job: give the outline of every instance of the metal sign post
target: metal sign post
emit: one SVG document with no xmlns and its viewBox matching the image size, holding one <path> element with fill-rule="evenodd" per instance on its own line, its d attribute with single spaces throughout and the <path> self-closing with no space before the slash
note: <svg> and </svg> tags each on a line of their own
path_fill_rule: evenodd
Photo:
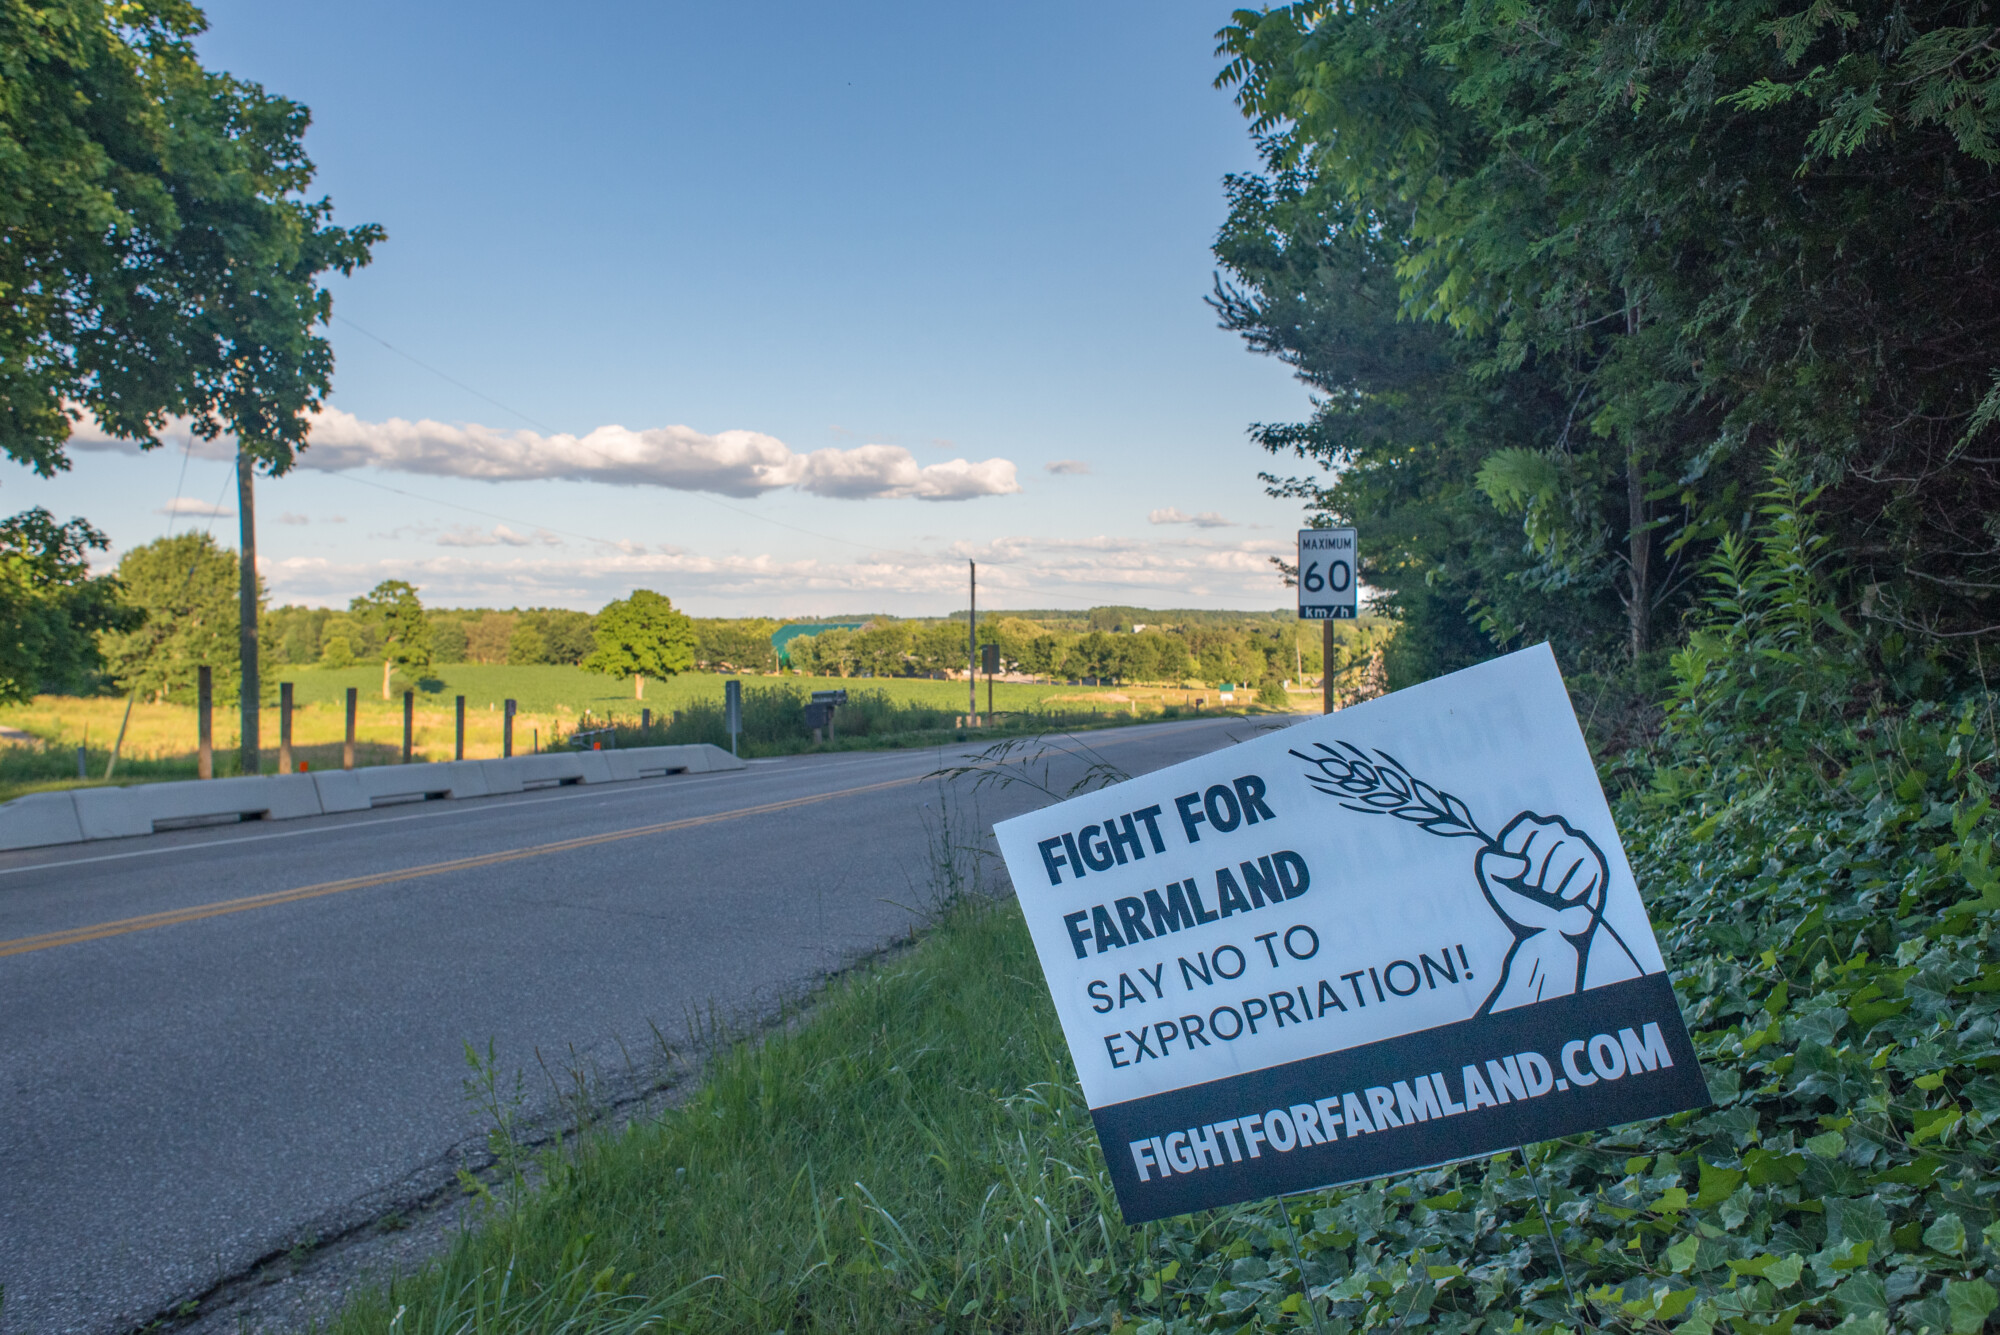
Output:
<svg viewBox="0 0 2000 1335">
<path fill-rule="evenodd" d="M 736 755 L 738 748 L 738 736 L 742 727 L 742 698 L 740 681 L 732 679 L 725 682 L 725 724 L 730 737 L 732 755 Z"/>
</svg>

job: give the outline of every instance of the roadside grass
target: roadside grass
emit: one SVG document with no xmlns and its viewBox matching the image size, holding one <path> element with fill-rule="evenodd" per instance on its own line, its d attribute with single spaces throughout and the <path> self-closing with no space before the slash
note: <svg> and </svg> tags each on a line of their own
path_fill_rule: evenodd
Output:
<svg viewBox="0 0 2000 1335">
<path fill-rule="evenodd" d="M 77 747 L 57 742 L 0 743 L 0 803 L 31 793 L 108 786 L 103 776 L 111 749 L 94 744 L 85 751 L 86 779 L 77 779 Z M 134 757 L 128 751 L 121 756 L 109 786 L 195 779 L 199 770 L 195 751 Z M 316 770 L 341 768 L 343 745 L 338 741 L 293 745 L 294 761 Z M 400 763 L 400 743 L 357 742 L 357 767 Z M 215 776 L 222 778 L 235 777 L 240 773 L 234 733 L 225 738 L 218 735 L 214 757 Z M 275 773 L 275 747 L 265 752 L 264 773 Z"/>
<path fill-rule="evenodd" d="M 808 750 L 925 747 L 956 741 L 1036 737 L 1052 733 L 1178 718 L 1200 712 L 1221 716 L 1235 710 L 1194 711 L 1172 703 L 1141 708 L 1137 700 L 1096 698 L 1083 703 L 1057 696 L 1028 708 L 977 716 L 976 725 L 962 709 L 900 698 L 864 679 L 845 687 L 847 702 L 838 707 L 831 735 L 815 741 L 805 722 L 805 712 L 814 686 L 768 678 L 745 683 L 738 753 L 750 756 L 792 754 Z M 707 743 L 726 748 L 732 745 L 721 697 L 693 701 L 643 728 L 630 718 L 619 718 L 609 729 L 619 746 Z"/>
<path fill-rule="evenodd" d="M 716 1055 L 686 1105 L 614 1135 L 587 1133 L 542 1156 L 542 1184 L 530 1193 L 511 1181 L 484 1193 L 488 1217 L 427 1271 L 355 1297 L 328 1329 L 332 1332 L 630 1329 L 757 1332 L 964 1329 L 1055 1330 L 1069 1327 L 1106 1267 L 1137 1264 L 1140 1236 L 1119 1221 L 1024 924 L 1014 903 L 973 899 L 949 909 L 911 952 L 832 983 L 795 1025 Z M 518 1313 L 491 1301 L 504 1277 L 511 1277 Z"/>
</svg>

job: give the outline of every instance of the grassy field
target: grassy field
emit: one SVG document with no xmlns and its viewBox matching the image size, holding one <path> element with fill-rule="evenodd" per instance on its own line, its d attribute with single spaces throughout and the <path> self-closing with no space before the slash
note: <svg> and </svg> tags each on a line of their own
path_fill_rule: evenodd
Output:
<svg viewBox="0 0 2000 1335">
<path fill-rule="evenodd" d="M 396 682 L 393 690 L 416 689 L 420 701 L 441 699 L 448 707 L 455 694 L 466 694 L 469 709 L 484 708 L 513 697 L 523 711 L 553 716 L 636 717 L 643 707 L 658 713 L 721 698 L 725 675 L 697 672 L 646 681 L 643 700 L 636 696 L 633 683 L 565 666 L 517 666 L 460 664 L 438 667 L 422 680 Z M 1108 708 L 1129 703 L 1191 703 L 1197 697 L 1215 704 L 1215 690 L 1150 687 L 1074 687 L 1061 684 L 995 682 L 992 707 L 1002 712 L 1054 707 Z M 786 683 L 808 690 L 882 690 L 898 702 L 963 712 L 967 701 L 966 682 L 912 678 L 828 678 L 787 675 L 779 677 L 744 676 L 746 686 Z M 380 702 L 382 670 L 379 665 L 344 669 L 316 668 L 278 669 L 275 678 L 295 681 L 298 700 L 337 704 L 349 686 Z M 987 688 L 983 679 L 978 685 L 978 710 L 986 710 Z"/>
<path fill-rule="evenodd" d="M 272 680 L 295 683 L 294 757 L 317 770 L 341 764 L 345 690 L 357 689 L 358 765 L 399 763 L 402 755 L 402 690 L 414 690 L 413 757 L 428 761 L 454 758 L 454 697 L 467 697 L 465 756 L 483 758 L 502 755 L 503 701 L 516 699 L 515 750 L 523 753 L 555 744 L 581 728 L 619 724 L 622 745 L 728 741 L 719 721 L 726 677 L 701 672 L 646 682 L 644 699 L 636 698 L 633 684 L 562 666 L 451 665 L 419 680 L 396 680 L 389 700 L 383 700 L 381 667 L 278 669 Z M 839 749 L 931 744 L 957 736 L 967 697 L 963 680 L 742 677 L 747 694 L 764 702 L 743 753 L 775 756 L 813 748 L 796 700 L 812 690 L 846 689 L 878 706 L 846 711 Z M 0 725 L 28 733 L 30 741 L 0 744 L 0 801 L 34 791 L 101 783 L 127 707 L 123 698 L 41 696 L 26 704 L 0 707 Z M 992 701 L 1008 731 L 1130 723 L 1190 709 L 1199 698 L 1207 709 L 1250 709 L 1246 692 L 1231 706 L 1219 706 L 1214 691 L 995 683 Z M 132 708 L 113 781 L 123 783 L 193 778 L 196 771 L 197 712 L 190 706 L 142 703 Z M 213 724 L 217 775 L 238 773 L 238 720 L 233 700 L 217 702 Z M 279 714 L 273 703 L 261 715 L 262 771 L 276 772 Z M 643 709 L 652 710 L 654 731 L 642 735 L 636 728 Z M 88 780 L 77 779 L 76 750 L 84 747 Z M 986 685 L 979 683 L 979 709 L 986 710 Z"/>
</svg>

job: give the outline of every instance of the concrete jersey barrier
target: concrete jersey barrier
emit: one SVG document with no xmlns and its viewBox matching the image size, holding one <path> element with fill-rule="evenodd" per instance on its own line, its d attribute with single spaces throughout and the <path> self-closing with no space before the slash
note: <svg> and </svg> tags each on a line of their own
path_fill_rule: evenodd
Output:
<svg viewBox="0 0 2000 1335">
<path fill-rule="evenodd" d="M 744 761 L 713 745 L 701 744 L 584 752 L 553 752 L 507 758 L 370 767 L 361 769 L 160 783 L 36 793 L 0 805 L 0 851 L 149 834 L 171 829 L 244 820 L 282 820 L 429 800 L 448 800 L 518 793 L 547 787 L 622 782 L 681 773 L 705 773 L 744 769 Z"/>
</svg>

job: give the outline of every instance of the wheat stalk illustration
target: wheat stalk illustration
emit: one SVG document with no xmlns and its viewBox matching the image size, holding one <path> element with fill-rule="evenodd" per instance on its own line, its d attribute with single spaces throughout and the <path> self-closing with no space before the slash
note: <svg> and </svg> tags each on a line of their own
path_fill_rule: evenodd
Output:
<svg viewBox="0 0 2000 1335">
<path fill-rule="evenodd" d="M 1378 748 L 1371 753 L 1343 740 L 1332 744 L 1314 742 L 1315 755 L 1292 749 L 1288 753 L 1312 766 L 1305 778 L 1317 791 L 1337 799 L 1343 808 L 1366 814 L 1385 815 L 1416 824 L 1428 832 L 1443 837 L 1472 837 L 1491 849 L 1502 849 L 1499 840 L 1481 828 L 1464 801 L 1417 778 L 1397 758 Z M 1595 925 L 1605 930 L 1636 968 L 1644 971 L 1631 947 L 1600 912 Z M 1490 1007 L 1505 982 L 1504 971 L 1502 980 L 1485 1003 Z"/>
<path fill-rule="evenodd" d="M 1338 799 L 1344 808 L 1362 813 L 1387 815 L 1417 824 L 1429 832 L 1444 837 L 1473 837 L 1492 847 L 1497 841 L 1481 829 L 1464 801 L 1416 778 L 1399 760 L 1379 749 L 1371 754 L 1343 740 L 1334 744 L 1314 743 L 1315 756 L 1292 749 L 1289 753 L 1315 767 L 1306 779 L 1318 791 Z"/>
</svg>

